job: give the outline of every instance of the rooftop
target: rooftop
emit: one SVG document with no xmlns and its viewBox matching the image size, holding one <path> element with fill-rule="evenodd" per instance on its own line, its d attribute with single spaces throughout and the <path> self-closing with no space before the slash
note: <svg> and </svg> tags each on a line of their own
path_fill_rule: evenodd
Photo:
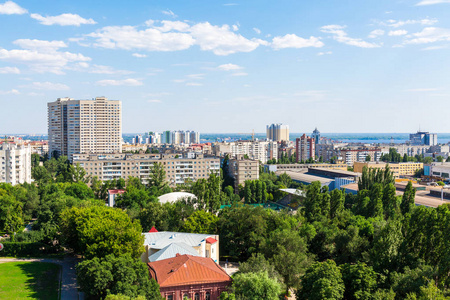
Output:
<svg viewBox="0 0 450 300">
<path fill-rule="evenodd" d="M 290 176 L 293 180 L 303 182 L 311 183 L 315 181 L 319 181 L 322 184 L 326 184 L 331 182 L 335 180 L 318 176 L 311 175 L 299 172 L 289 171 L 278 171 L 277 170 L 276 175 L 280 175 L 284 173 L 285 173 Z"/>
<path fill-rule="evenodd" d="M 192 198 L 197 199 L 197 197 L 193 194 L 185 192 L 174 192 L 166 194 L 158 197 L 159 202 L 161 203 L 165 203 L 169 202 L 172 203 L 176 202 L 185 198 Z"/>
<path fill-rule="evenodd" d="M 198 252 L 190 246 L 184 243 L 172 243 L 155 253 L 149 256 L 149 261 L 152 262 L 171 258 L 176 257 L 177 254 L 185 255 L 186 254 L 194 256 L 199 256 Z"/>
<path fill-rule="evenodd" d="M 162 231 L 160 232 L 153 232 L 143 233 L 145 238 L 144 245 L 148 245 L 154 249 L 162 249 L 167 246 L 173 243 L 183 243 L 189 246 L 194 247 L 201 245 L 201 243 L 209 237 L 215 237 L 211 234 L 198 234 L 190 233 L 172 232 Z"/>
</svg>

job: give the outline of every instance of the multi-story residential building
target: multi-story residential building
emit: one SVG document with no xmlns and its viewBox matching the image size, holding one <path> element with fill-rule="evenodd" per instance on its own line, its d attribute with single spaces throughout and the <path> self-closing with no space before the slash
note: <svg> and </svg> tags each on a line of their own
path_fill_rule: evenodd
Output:
<svg viewBox="0 0 450 300">
<path fill-rule="evenodd" d="M 353 167 L 355 172 L 362 173 L 363 167 L 384 169 L 388 165 L 393 174 L 395 178 L 399 178 L 405 176 L 411 176 L 415 175 L 416 171 L 423 168 L 423 163 L 415 162 L 406 162 L 394 163 L 372 162 L 354 162 Z"/>
<path fill-rule="evenodd" d="M 135 136 L 132 140 L 132 144 L 143 144 L 144 141 L 142 135 L 139 135 Z"/>
<path fill-rule="evenodd" d="M 193 131 L 182 131 L 179 130 L 175 131 L 165 131 L 161 134 L 152 132 L 149 133 L 149 138 L 148 143 L 153 144 L 169 144 L 176 145 L 185 144 L 187 145 L 192 144 L 196 144 L 200 143 L 200 133 Z"/>
<path fill-rule="evenodd" d="M 305 135 L 304 133 L 301 137 L 296 139 L 296 161 L 298 162 L 305 161 L 311 158 L 315 160 L 315 139 Z"/>
<path fill-rule="evenodd" d="M 362 149 L 344 149 L 340 150 L 340 154 L 342 158 L 346 164 L 351 166 L 352 165 L 356 162 L 364 162 L 368 161 L 372 162 L 376 162 L 380 161 L 381 156 L 382 152 L 380 148 L 364 148 Z"/>
<path fill-rule="evenodd" d="M 411 145 L 425 145 L 432 146 L 437 145 L 437 134 L 435 134 L 427 132 L 418 131 L 418 132 L 414 134 L 410 134 L 410 141 L 409 141 Z"/>
<path fill-rule="evenodd" d="M 75 154 L 73 162 L 75 164 L 79 163 L 85 170 L 88 176 L 92 177 L 97 176 L 99 180 L 103 181 L 121 178 L 126 179 L 131 176 L 140 178 L 144 183 L 148 182 L 153 164 L 158 163 L 162 164 L 165 170 L 167 182 L 171 185 L 182 184 L 189 180 L 195 181 L 201 178 L 207 178 L 211 173 L 220 174 L 220 158 L 206 158 L 202 155 L 198 154 L 191 158 L 186 158 L 179 154 L 173 153 L 171 154 L 101 154 L 96 155 L 92 154 Z"/>
<path fill-rule="evenodd" d="M 6 143 L 0 144 L 0 182 L 10 183 L 13 185 L 26 182 L 31 184 L 31 147 L 29 146 L 12 144 Z"/>
<path fill-rule="evenodd" d="M 235 158 L 240 155 L 244 156 L 246 155 L 250 159 L 266 163 L 268 159 L 278 158 L 278 143 L 268 140 L 251 140 L 249 141 L 240 141 L 225 143 L 216 143 L 214 146 L 214 152 L 216 156 L 224 156 L 228 154 L 231 158 Z"/>
<path fill-rule="evenodd" d="M 104 97 L 98 97 L 92 100 L 75 100 L 71 98 L 58 98 L 57 101 L 48 103 L 48 125 L 49 153 L 51 157 L 55 155 L 65 155 L 71 160 L 73 155 L 77 153 L 120 153 L 122 149 L 122 125 L 121 102 L 117 100 L 109 100 Z"/>
<path fill-rule="evenodd" d="M 244 159 L 243 156 L 239 156 L 237 159 L 233 159 L 229 160 L 228 168 L 228 172 L 234 180 L 235 188 L 237 190 L 239 185 L 244 185 L 246 180 L 255 180 L 259 179 L 259 162 L 254 160 Z"/>
<path fill-rule="evenodd" d="M 273 141 L 278 142 L 285 141 L 289 141 L 289 125 L 277 124 L 266 125 L 266 138 Z"/>
</svg>

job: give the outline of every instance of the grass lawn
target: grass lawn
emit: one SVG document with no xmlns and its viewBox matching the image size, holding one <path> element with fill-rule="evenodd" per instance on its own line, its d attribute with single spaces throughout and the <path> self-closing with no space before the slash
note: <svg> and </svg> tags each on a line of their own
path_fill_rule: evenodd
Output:
<svg viewBox="0 0 450 300">
<path fill-rule="evenodd" d="M 60 266 L 52 263 L 34 262 L 9 262 L 7 263 L 0 263 L 0 299 L 53 299 L 57 300 L 60 287 L 59 281 L 60 275 Z"/>
</svg>

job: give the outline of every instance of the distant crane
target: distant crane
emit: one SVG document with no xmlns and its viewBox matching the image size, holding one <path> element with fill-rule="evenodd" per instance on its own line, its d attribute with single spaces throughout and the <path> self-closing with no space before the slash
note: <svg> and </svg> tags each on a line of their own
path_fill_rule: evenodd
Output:
<svg viewBox="0 0 450 300">
<path fill-rule="evenodd" d="M 240 135 L 246 135 L 250 134 L 252 138 L 251 139 L 253 142 L 255 139 L 255 133 L 254 129 L 252 129 L 252 133 L 237 133 Z"/>
</svg>

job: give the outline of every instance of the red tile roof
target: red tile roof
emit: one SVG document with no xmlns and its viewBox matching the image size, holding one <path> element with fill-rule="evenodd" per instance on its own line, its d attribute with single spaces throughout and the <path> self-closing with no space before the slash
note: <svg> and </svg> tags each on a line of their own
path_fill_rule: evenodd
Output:
<svg viewBox="0 0 450 300">
<path fill-rule="evenodd" d="M 213 238 L 210 237 L 206 239 L 206 243 L 213 244 L 217 242 L 217 240 Z"/>
<path fill-rule="evenodd" d="M 178 253 L 176 257 L 149 263 L 148 264 L 150 276 L 156 280 L 161 287 L 175 286 L 193 284 L 198 284 L 220 282 L 231 282 L 230 276 L 217 264 L 210 258 L 199 257 L 188 255 L 179 255 Z"/>
<path fill-rule="evenodd" d="M 153 226 L 149 231 L 150 233 L 154 232 L 158 232 L 158 230 Z"/>
</svg>

